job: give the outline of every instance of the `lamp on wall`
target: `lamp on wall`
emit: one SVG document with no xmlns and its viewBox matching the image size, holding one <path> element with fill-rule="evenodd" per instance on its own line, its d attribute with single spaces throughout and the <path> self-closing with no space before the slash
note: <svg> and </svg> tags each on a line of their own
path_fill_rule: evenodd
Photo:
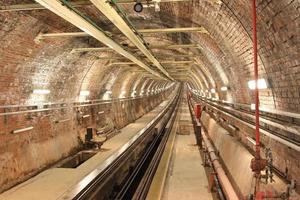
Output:
<svg viewBox="0 0 300 200">
<path fill-rule="evenodd" d="M 223 91 L 227 91 L 228 89 L 228 87 L 226 86 L 224 86 L 220 88 L 222 92 Z"/>
<path fill-rule="evenodd" d="M 81 91 L 80 92 L 80 96 L 89 96 L 90 92 L 91 91 L 83 90 Z"/>
<path fill-rule="evenodd" d="M 258 79 L 257 82 L 257 88 L 260 89 L 264 89 L 268 88 L 268 84 L 266 80 L 264 78 L 262 79 Z M 255 90 L 255 80 L 252 80 L 248 81 L 248 86 L 250 90 Z"/>
<path fill-rule="evenodd" d="M 33 90 L 33 93 L 36 94 L 49 94 L 50 92 L 50 90 L 44 89 L 37 89 Z"/>
</svg>

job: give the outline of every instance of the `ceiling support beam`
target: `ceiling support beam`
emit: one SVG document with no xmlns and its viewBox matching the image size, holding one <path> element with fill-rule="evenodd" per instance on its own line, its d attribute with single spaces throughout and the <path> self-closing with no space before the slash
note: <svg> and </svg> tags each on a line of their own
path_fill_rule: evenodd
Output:
<svg viewBox="0 0 300 200">
<path fill-rule="evenodd" d="M 137 58 L 132 54 L 124 49 L 121 45 L 117 43 L 109 37 L 99 28 L 92 24 L 86 19 L 82 16 L 77 13 L 69 7 L 64 6 L 61 1 L 55 0 L 34 0 L 44 6 L 56 14 L 63 18 L 77 27 L 82 30 L 86 32 L 92 36 L 96 39 L 122 55 L 138 65 L 147 71 L 163 79 L 166 79 L 163 77 L 157 72 L 153 70 L 144 63 Z"/>
<path fill-rule="evenodd" d="M 179 28 L 166 28 L 146 29 L 137 29 L 138 32 L 142 34 L 153 33 L 170 33 L 189 32 L 199 32 L 208 34 L 208 32 L 205 28 L 201 27 L 183 27 Z M 65 33 L 41 33 L 37 36 L 35 40 L 38 41 L 45 39 L 65 38 L 72 37 L 89 37 L 90 35 L 84 32 L 67 32 Z M 105 32 L 109 35 L 113 35 L 111 36 L 118 34 L 119 36 L 119 33 L 117 33 Z"/>
<path fill-rule="evenodd" d="M 170 49 L 187 48 L 199 48 L 199 45 L 197 44 L 180 44 L 178 45 L 150 45 L 149 48 L 152 49 Z M 110 51 L 113 49 L 106 47 L 99 47 L 97 48 L 75 48 L 70 52 L 73 53 L 85 52 L 94 51 Z"/>
<path fill-rule="evenodd" d="M 90 0 L 98 10 L 102 12 L 121 32 L 139 49 L 153 64 L 156 67 L 167 77 L 171 80 L 173 80 L 173 79 L 153 55 L 152 53 L 147 47 L 141 37 L 137 34 L 133 28 L 129 26 L 126 22 L 120 15 L 112 6 L 109 1 L 97 0 Z"/>
<path fill-rule="evenodd" d="M 160 63 L 165 64 L 191 64 L 195 62 L 193 61 L 160 61 Z M 132 62 L 116 62 L 112 63 L 112 65 L 133 65 L 136 63 Z"/>
<path fill-rule="evenodd" d="M 138 32 L 143 34 L 152 33 L 171 33 L 188 32 L 199 32 L 209 34 L 207 30 L 203 27 L 179 27 L 177 28 L 161 28 L 145 29 L 138 29 Z"/>
<path fill-rule="evenodd" d="M 32 4 L 19 4 L 4 6 L 0 6 L 0 12 L 5 12 L 22 11 L 38 10 L 42 10 L 46 9 L 45 7 L 39 4 L 35 3 L 30 3 Z M 91 2 L 88 0 L 80 0 L 82 1 L 70 2 L 73 7 L 79 7 L 84 6 L 91 5 Z M 193 1 L 191 0 L 161 0 L 161 3 L 176 2 L 184 2 Z M 116 4 L 125 4 L 134 3 L 137 1 L 133 0 L 120 0 L 116 2 L 118 3 Z M 146 0 L 142 0 L 142 3 L 147 3 L 147 1 Z"/>
</svg>

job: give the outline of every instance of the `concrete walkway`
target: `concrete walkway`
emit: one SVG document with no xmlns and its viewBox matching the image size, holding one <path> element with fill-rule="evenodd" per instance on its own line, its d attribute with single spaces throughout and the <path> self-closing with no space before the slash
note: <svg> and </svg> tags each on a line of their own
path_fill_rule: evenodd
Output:
<svg viewBox="0 0 300 200">
<path fill-rule="evenodd" d="M 194 144 L 196 144 L 196 139 L 193 133 L 186 135 L 176 134 L 175 144 L 172 155 L 172 159 L 169 167 L 169 171 L 164 190 L 162 198 L 164 200 L 200 200 L 212 200 L 213 198 L 208 188 L 208 182 L 204 167 L 202 165 L 202 159 L 199 152 L 198 147 Z M 180 114 L 186 114 L 187 109 L 182 108 Z"/>
</svg>

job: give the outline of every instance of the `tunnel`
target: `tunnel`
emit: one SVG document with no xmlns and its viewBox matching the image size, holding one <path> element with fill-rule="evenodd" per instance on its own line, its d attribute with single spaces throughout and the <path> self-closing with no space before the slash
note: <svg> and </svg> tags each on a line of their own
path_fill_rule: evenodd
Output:
<svg viewBox="0 0 300 200">
<path fill-rule="evenodd" d="M 271 199 L 300 200 L 300 0 L 0 0 L 0 200 L 36 200 L 101 199 L 194 200 L 254 200 Z"/>
</svg>

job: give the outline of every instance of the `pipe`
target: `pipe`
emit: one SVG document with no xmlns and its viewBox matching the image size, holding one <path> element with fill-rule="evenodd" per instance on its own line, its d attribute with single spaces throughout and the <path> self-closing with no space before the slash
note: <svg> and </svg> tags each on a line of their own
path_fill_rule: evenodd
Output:
<svg viewBox="0 0 300 200">
<path fill-rule="evenodd" d="M 201 134 L 203 140 L 202 140 L 206 148 L 211 162 L 217 175 L 217 176 L 227 200 L 239 200 L 238 196 L 234 189 L 225 172 L 222 167 L 221 162 L 220 164 L 219 159 L 216 154 L 214 148 L 209 140 L 203 131 Z M 187 94 L 188 103 L 190 111 L 192 111 L 193 107 L 192 100 L 190 97 L 191 93 L 188 89 Z M 195 119 L 196 122 L 199 122 L 199 119 L 197 119 L 195 113 L 191 112 L 192 118 Z"/>
<path fill-rule="evenodd" d="M 256 194 L 260 189 L 260 185 L 261 171 L 266 166 L 263 166 L 262 161 L 260 154 L 260 136 L 259 127 L 260 129 L 259 120 L 259 99 L 258 82 L 257 84 L 258 78 L 258 68 L 257 37 L 257 21 L 256 4 L 256 0 L 252 0 L 252 20 L 253 40 L 253 52 L 254 70 L 255 90 L 255 137 L 256 141 L 255 150 L 255 157 L 251 162 L 251 167 L 255 177 L 255 184 L 254 193 Z"/>
<path fill-rule="evenodd" d="M 256 9 L 256 0 L 252 0 L 252 19 L 253 25 L 252 23 L 253 29 L 253 42 L 254 70 L 255 89 L 255 129 L 256 147 L 256 157 L 259 158 L 260 158 L 260 142 L 259 123 L 259 93 L 257 85 L 258 75 L 258 67 L 257 48 L 257 28 Z"/>
<path fill-rule="evenodd" d="M 208 154 L 215 170 L 217 174 L 217 176 L 224 192 L 227 200 L 239 200 L 238 196 L 235 191 L 220 163 L 218 158 L 215 153 L 214 149 L 211 143 L 208 139 L 206 135 L 203 132 L 202 135 L 203 140 L 208 152 Z"/>
</svg>

